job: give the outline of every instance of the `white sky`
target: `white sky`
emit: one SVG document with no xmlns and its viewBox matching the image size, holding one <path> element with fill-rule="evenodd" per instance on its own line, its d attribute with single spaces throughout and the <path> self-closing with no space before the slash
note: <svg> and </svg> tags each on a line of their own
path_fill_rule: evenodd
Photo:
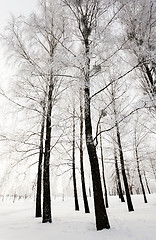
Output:
<svg viewBox="0 0 156 240">
<path fill-rule="evenodd" d="M 0 0 L 0 31 L 2 31 L 2 30 L 6 24 L 8 19 L 10 15 L 10 13 L 17 14 L 27 14 L 29 12 L 33 11 L 34 7 L 35 9 L 36 3 L 38 1 L 34 0 Z"/>
<path fill-rule="evenodd" d="M 12 14 L 16 16 L 21 15 L 19 14 L 26 15 L 27 15 L 33 11 L 37 5 L 38 0 L 0 0 L 0 34 L 4 33 L 3 32 L 3 30 L 7 24 Z M 0 42 L 0 86 L 3 86 L 4 82 L 5 83 L 9 73 L 9 69 L 6 66 L 6 65 L 3 54 L 3 47 Z"/>
<path fill-rule="evenodd" d="M 33 11 L 37 6 L 37 4 L 38 0 L 0 0 L 0 34 L 3 34 L 3 30 L 7 24 L 12 14 L 16 16 L 20 15 L 27 15 Z M 0 88 L 2 88 L 6 91 L 8 88 L 9 82 L 11 82 L 11 78 L 10 76 L 12 75 L 13 69 L 11 69 L 7 66 L 6 61 L 4 54 L 3 46 L 0 41 Z M 3 104 L 4 98 L 3 99 L 1 95 L 0 98 L 0 107 L 1 111 L 0 116 L 0 130 L 2 127 L 2 125 L 6 117 L 4 115 L 3 110 L 5 104 Z M 1 144 L 0 147 L 1 149 Z"/>
</svg>

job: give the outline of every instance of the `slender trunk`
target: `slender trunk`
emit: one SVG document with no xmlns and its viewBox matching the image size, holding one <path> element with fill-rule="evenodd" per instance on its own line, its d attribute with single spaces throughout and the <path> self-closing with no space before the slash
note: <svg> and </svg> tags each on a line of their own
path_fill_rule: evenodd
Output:
<svg viewBox="0 0 156 240">
<path fill-rule="evenodd" d="M 153 91 L 154 85 L 154 81 L 151 70 L 150 69 L 148 65 L 149 64 L 144 64 L 146 74 L 148 79 L 147 83 L 151 91 L 152 89 Z"/>
<path fill-rule="evenodd" d="M 135 147 L 136 160 L 137 164 L 137 169 L 139 177 L 141 187 L 144 199 L 144 202 L 147 203 L 147 200 L 145 190 L 143 183 L 141 174 L 140 169 L 139 160 L 137 147 Z"/>
<path fill-rule="evenodd" d="M 129 189 L 128 181 L 127 178 L 125 168 L 125 163 L 123 153 L 122 147 L 120 134 L 118 121 L 117 120 L 116 101 L 115 100 L 115 92 L 113 84 L 111 84 L 112 91 L 111 91 L 113 108 L 115 124 L 116 128 L 116 134 L 118 147 L 120 159 L 121 168 L 121 172 L 122 174 L 123 180 L 126 196 L 127 204 L 129 212 L 130 211 L 134 211 L 134 210 L 130 194 Z"/>
<path fill-rule="evenodd" d="M 43 143 L 45 122 L 45 106 L 43 106 L 43 112 L 41 128 L 40 143 L 40 145 L 39 150 L 40 148 L 39 154 L 38 171 L 37 182 L 37 186 L 36 203 L 36 212 L 35 217 L 40 217 L 42 216 L 41 211 L 41 192 L 42 186 L 41 188 L 42 182 L 42 168 L 43 152 Z"/>
<path fill-rule="evenodd" d="M 132 183 L 130 184 L 132 176 L 131 176 L 129 171 L 129 167 L 127 165 L 126 173 L 127 171 L 127 176 L 129 184 L 129 190 L 131 195 L 133 195 L 133 184 Z"/>
<path fill-rule="evenodd" d="M 53 81 L 52 77 L 52 73 L 51 76 L 48 93 L 48 102 L 47 106 L 46 123 L 46 134 L 45 147 L 44 162 L 43 181 L 43 217 L 42 222 L 44 223 L 48 222 L 50 223 L 52 222 L 51 213 L 51 205 L 50 186 L 50 175 L 49 171 L 50 159 L 50 154 L 51 136 L 51 122 L 52 104 L 52 99 L 53 85 L 52 81 Z"/>
<path fill-rule="evenodd" d="M 153 171 L 153 174 L 156 181 L 156 173 L 155 164 L 154 164 L 152 159 L 150 159 L 151 166 Z"/>
<path fill-rule="evenodd" d="M 105 195 L 105 205 L 107 209 L 109 207 L 108 202 L 108 198 L 107 189 L 105 177 L 104 168 L 104 160 L 103 153 L 102 138 L 102 134 L 100 134 L 100 143 L 101 157 L 102 171 L 102 175 L 104 187 Z M 101 133 L 101 124 L 99 124 L 99 130 Z"/>
<path fill-rule="evenodd" d="M 105 228 L 109 230 L 110 227 L 105 206 L 104 204 L 102 188 L 100 175 L 98 159 L 96 151 L 96 147 L 95 147 L 93 138 L 92 133 L 92 124 L 91 120 L 90 103 L 90 77 L 89 75 L 90 71 L 90 67 L 89 46 L 89 41 L 87 37 L 86 37 L 84 42 L 85 44 L 86 63 L 85 66 L 85 86 L 84 90 L 85 102 L 85 128 L 86 142 L 91 168 L 92 177 L 93 185 L 93 190 L 94 200 L 95 212 L 96 224 L 97 230 L 101 230 Z"/>
<path fill-rule="evenodd" d="M 80 94 L 80 163 L 81 179 L 82 187 L 83 199 L 85 211 L 85 213 L 89 213 L 90 212 L 89 209 L 88 201 L 86 191 L 85 178 L 84 171 L 83 156 L 83 114 L 82 99 L 82 94 Z"/>
<path fill-rule="evenodd" d="M 149 194 L 151 194 L 151 193 L 148 183 L 145 171 L 144 170 L 144 175 L 147 189 Z"/>
<path fill-rule="evenodd" d="M 121 166 L 121 170 L 123 178 L 124 185 L 125 189 L 126 196 L 128 208 L 129 211 L 134 211 L 134 210 L 130 194 L 129 189 L 129 187 L 126 174 L 125 167 L 124 159 L 123 154 L 122 148 L 120 135 L 118 123 L 116 122 L 117 138 L 118 145 L 119 149 L 120 160 Z"/>
<path fill-rule="evenodd" d="M 73 154 L 72 158 L 73 162 L 72 162 L 73 178 L 74 195 L 75 206 L 75 210 L 78 211 L 79 211 L 79 205 L 78 201 L 77 188 L 76 178 L 75 163 L 75 106 L 73 106 L 73 145 L 72 156 Z"/>
<path fill-rule="evenodd" d="M 91 180 L 90 177 L 91 177 L 89 172 L 89 187 L 88 191 L 89 193 L 89 197 L 91 197 L 92 196 L 90 184 L 91 184 Z"/>
<path fill-rule="evenodd" d="M 125 202 L 125 199 L 124 198 L 122 189 L 121 184 L 120 176 L 118 164 L 117 155 L 115 147 L 114 148 L 114 152 L 115 166 L 116 175 L 117 181 L 117 186 L 119 197 L 121 200 L 121 202 Z"/>
</svg>

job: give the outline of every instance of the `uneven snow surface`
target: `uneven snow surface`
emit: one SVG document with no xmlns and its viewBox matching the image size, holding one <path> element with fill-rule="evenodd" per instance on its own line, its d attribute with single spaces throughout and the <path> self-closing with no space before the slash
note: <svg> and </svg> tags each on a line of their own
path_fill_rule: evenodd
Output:
<svg viewBox="0 0 156 240">
<path fill-rule="evenodd" d="M 113 196 L 109 197 L 109 206 L 108 212 L 111 228 L 110 230 L 96 231 L 94 217 L 92 201 L 90 201 L 91 214 L 84 214 L 83 208 L 82 199 L 79 200 L 81 210 L 75 213 L 74 208 L 73 199 L 66 199 L 63 201 L 60 199 L 52 199 L 52 206 L 53 224 L 42 224 L 40 218 L 36 220 L 33 216 L 34 214 L 35 202 L 32 200 L 16 200 L 14 203 L 8 199 L 0 200 L 0 240 L 156 240 L 156 194 L 148 195 L 148 204 L 143 204 L 143 196 L 131 196 L 134 204 L 135 212 L 128 213 L 126 203 L 121 203 L 118 198 Z"/>
</svg>

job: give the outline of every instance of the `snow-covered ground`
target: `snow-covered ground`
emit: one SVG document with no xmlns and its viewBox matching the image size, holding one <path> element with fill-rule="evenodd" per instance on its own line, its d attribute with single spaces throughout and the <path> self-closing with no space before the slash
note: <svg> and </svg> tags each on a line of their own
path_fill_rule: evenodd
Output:
<svg viewBox="0 0 156 240">
<path fill-rule="evenodd" d="M 35 204 L 33 200 L 18 200 L 13 203 L 11 200 L 5 200 L 0 202 L 0 240 L 83 240 L 81 239 L 88 240 L 156 240 L 156 193 L 148 196 L 149 203 L 144 205 L 142 196 L 132 196 L 135 211 L 130 213 L 127 211 L 127 207 L 125 203 L 121 203 L 117 197 L 109 197 L 109 202 L 110 206 L 108 210 L 108 214 L 111 226 L 111 230 L 96 231 L 95 226 L 93 208 L 91 214 L 85 214 L 83 210 L 82 199 L 80 199 L 80 204 L 81 210 L 78 212 L 74 212 L 73 199 L 66 199 L 63 201 L 60 199 L 52 199 L 52 206 L 53 224 L 42 224 L 40 218 L 36 219 L 33 217 Z M 91 198 L 90 200 L 90 205 L 92 205 Z"/>
</svg>

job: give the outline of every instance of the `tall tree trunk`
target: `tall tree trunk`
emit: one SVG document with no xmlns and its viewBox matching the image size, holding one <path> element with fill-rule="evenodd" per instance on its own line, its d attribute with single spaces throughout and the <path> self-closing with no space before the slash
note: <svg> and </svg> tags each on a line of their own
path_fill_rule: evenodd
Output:
<svg viewBox="0 0 156 240">
<path fill-rule="evenodd" d="M 51 75 L 49 87 L 48 94 L 47 115 L 46 113 L 46 134 L 45 145 L 44 162 L 43 181 L 43 217 L 42 222 L 44 223 L 48 222 L 50 223 L 52 222 L 51 213 L 51 205 L 50 186 L 50 178 L 49 174 L 50 156 L 51 137 L 51 122 L 52 104 L 52 100 L 53 86 L 53 82 L 52 73 Z"/>
<path fill-rule="evenodd" d="M 130 185 L 132 175 L 131 177 L 130 175 L 129 166 L 127 166 L 126 170 L 127 174 L 127 178 L 129 183 L 129 190 L 131 195 L 133 195 L 133 184 L 131 183 Z"/>
<path fill-rule="evenodd" d="M 116 134 L 118 147 L 120 159 L 121 168 L 121 172 L 122 174 L 123 180 L 126 196 L 127 204 L 129 212 L 130 211 L 134 211 L 134 210 L 130 194 L 128 182 L 126 174 L 125 165 L 125 163 L 123 153 L 120 134 L 119 127 L 119 125 L 117 119 L 116 103 L 114 94 L 115 94 L 113 87 L 113 84 L 111 85 L 112 89 L 112 93 L 111 91 L 112 97 L 113 109 L 115 121 L 116 130 Z"/>
<path fill-rule="evenodd" d="M 37 181 L 37 186 L 36 203 L 36 212 L 35 217 L 40 217 L 42 216 L 41 211 L 41 194 L 42 186 L 41 188 L 42 184 L 42 168 L 43 152 L 43 143 L 45 122 L 45 107 L 44 105 L 43 107 L 43 113 L 41 127 L 40 144 L 39 151 L 40 149 L 39 154 L 38 170 Z M 45 105 L 45 101 L 44 104 Z"/>
<path fill-rule="evenodd" d="M 139 177 L 141 187 L 144 199 L 144 202 L 147 203 L 147 200 L 145 190 L 142 179 L 140 168 L 139 162 L 138 151 L 137 146 L 135 146 L 135 152 L 137 165 L 137 169 Z"/>
<path fill-rule="evenodd" d="M 100 143 L 101 157 L 102 171 L 102 175 L 104 187 L 105 195 L 105 205 L 107 209 L 109 207 L 108 202 L 108 198 L 107 189 L 105 177 L 104 166 L 104 161 L 103 152 L 102 139 L 102 135 L 100 132 Z M 101 124 L 99 124 L 99 130 L 101 133 Z"/>
<path fill-rule="evenodd" d="M 73 144 L 72 148 L 73 146 L 72 153 L 72 159 L 73 163 L 72 161 L 73 178 L 74 195 L 75 206 L 75 210 L 78 211 L 79 211 L 79 205 L 78 200 L 77 189 L 76 176 L 75 161 L 75 106 L 73 106 Z"/>
<path fill-rule="evenodd" d="M 89 210 L 89 206 L 86 192 L 85 177 L 84 172 L 83 155 L 83 115 L 82 98 L 82 89 L 80 89 L 80 163 L 81 179 L 82 187 L 83 199 L 85 211 L 85 213 L 89 213 L 90 212 Z"/>
<path fill-rule="evenodd" d="M 90 75 L 89 77 L 90 71 L 90 66 L 89 47 L 89 43 L 88 36 L 86 36 L 84 40 L 85 46 L 86 63 L 85 64 L 85 85 L 84 89 L 85 107 L 85 127 L 86 143 L 91 167 L 91 171 L 93 184 L 93 190 L 94 200 L 95 212 L 96 224 L 97 230 L 101 230 L 105 228 L 109 230 L 110 227 L 106 210 L 104 203 L 102 188 L 100 174 L 98 159 L 96 151 L 96 147 L 95 147 L 93 138 L 92 133 L 92 124 L 91 120 L 90 103 Z M 87 29 L 83 30 L 87 32 Z"/>
<path fill-rule="evenodd" d="M 156 181 L 156 169 L 155 164 L 154 164 L 152 159 L 150 157 L 150 161 L 153 173 L 155 179 Z"/>
<path fill-rule="evenodd" d="M 92 180 L 90 178 L 91 177 L 89 172 L 89 186 L 88 193 L 89 191 L 89 197 L 93 196 L 92 195 L 91 190 L 91 186 L 90 185 Z"/>
<path fill-rule="evenodd" d="M 145 77 L 147 84 L 148 88 L 147 91 L 150 91 L 154 96 L 155 94 L 155 89 L 156 91 L 155 86 L 155 80 L 154 82 L 155 78 L 154 80 L 155 77 L 152 73 L 153 68 L 148 66 L 148 64 L 144 63 L 143 66 L 145 69 L 144 71 L 144 69 L 142 70 L 146 73 L 146 77 Z"/>
<path fill-rule="evenodd" d="M 149 194 L 151 194 L 151 193 L 148 183 L 145 171 L 144 170 L 144 175 L 147 189 Z"/>
<path fill-rule="evenodd" d="M 119 127 L 117 122 L 116 122 L 117 138 L 118 145 L 119 149 L 120 160 L 121 166 L 121 170 L 123 178 L 124 185 L 125 189 L 126 196 L 128 208 L 129 211 L 134 211 L 133 205 L 132 202 L 129 190 L 129 187 L 126 174 L 125 167 L 124 159 L 123 154 L 121 142 Z"/>
<path fill-rule="evenodd" d="M 114 145 L 114 153 L 115 167 L 117 181 L 117 185 L 119 197 L 121 200 L 121 202 L 125 202 L 125 199 L 124 198 L 122 189 L 121 184 L 120 176 L 118 164 L 117 155 L 116 150 Z"/>
</svg>

